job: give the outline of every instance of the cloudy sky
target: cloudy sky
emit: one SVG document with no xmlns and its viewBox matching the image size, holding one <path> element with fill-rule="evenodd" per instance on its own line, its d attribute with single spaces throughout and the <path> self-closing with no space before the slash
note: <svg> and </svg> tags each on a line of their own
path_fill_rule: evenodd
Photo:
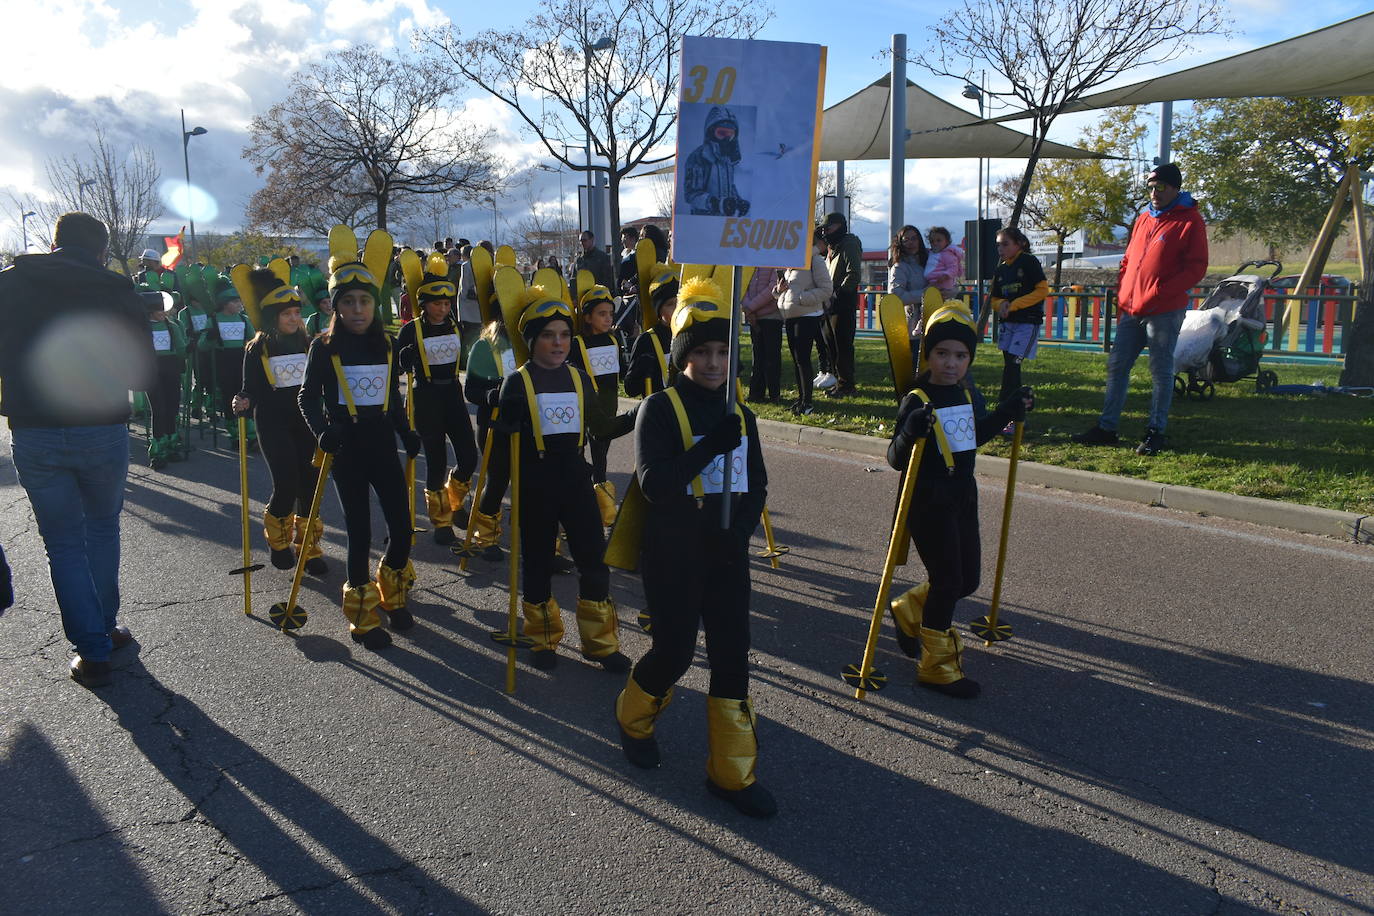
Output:
<svg viewBox="0 0 1374 916">
<path fill-rule="evenodd" d="M 452 21 L 466 33 L 518 27 L 537 7 L 532 0 L 460 4 L 446 0 L 115 0 L 48 0 L 38 12 L 6 16 L 6 52 L 0 56 L 0 189 L 21 196 L 43 194 L 45 160 L 83 149 L 95 126 L 121 147 L 143 142 L 154 151 L 166 181 L 181 181 L 180 110 L 185 109 L 188 126 L 204 126 L 208 133 L 191 141 L 192 184 L 207 191 L 207 211 L 196 214 L 197 228 L 230 231 L 241 224 L 244 205 L 260 182 L 242 155 L 250 119 L 283 97 L 290 73 L 327 52 L 360 41 L 405 47 L 413 30 Z M 930 21 L 946 7 L 937 3 L 866 0 L 851 5 L 802 0 L 774 0 L 776 15 L 760 37 L 780 41 L 822 42 L 829 45 L 825 103 L 830 106 L 874 81 L 889 65 L 881 56 L 893 31 L 905 31 L 913 52 L 926 47 Z M 1229 4 L 1235 33 L 1204 41 L 1198 49 L 1164 68 L 1179 69 L 1297 35 L 1367 12 L 1367 2 L 1242 0 Z M 906 216 L 912 223 L 960 225 L 975 215 L 977 160 L 927 160 L 907 163 Z M 474 92 L 464 101 L 464 119 L 496 129 L 499 154 L 517 167 L 551 164 L 500 103 Z M 858 214 L 857 228 L 867 247 L 883 247 L 887 206 L 886 163 L 852 164 L 848 173 L 861 175 L 869 210 Z M 651 215 L 656 208 L 647 182 L 631 182 L 622 198 L 622 219 Z M 489 236 L 491 210 L 469 208 L 452 214 L 453 235 Z M 971 111 L 973 103 L 959 97 L 960 86 L 911 66 L 908 78 Z M 558 208 L 559 175 L 533 171 L 532 194 L 545 208 Z M 509 237 L 527 206 L 524 190 L 500 201 L 501 235 Z M 19 248 L 19 215 L 1 194 L 0 247 Z M 1072 143 L 1085 121 L 1063 118 L 1052 138 Z M 172 235 L 185 220 L 171 211 L 153 227 Z M 563 178 L 568 208 L 576 213 L 575 176 Z M 1014 161 L 993 161 L 993 176 L 1020 171 Z M 1124 84 L 1153 74 L 1137 70 Z"/>
</svg>

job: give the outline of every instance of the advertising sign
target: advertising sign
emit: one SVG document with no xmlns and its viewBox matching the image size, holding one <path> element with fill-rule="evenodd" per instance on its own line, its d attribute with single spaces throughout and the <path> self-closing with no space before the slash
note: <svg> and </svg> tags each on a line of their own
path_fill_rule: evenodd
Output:
<svg viewBox="0 0 1374 916">
<path fill-rule="evenodd" d="M 682 44 L 672 245 L 672 258 L 676 263 L 768 267 L 805 267 L 809 263 L 825 66 L 825 47 L 813 44 L 685 36 Z"/>
</svg>

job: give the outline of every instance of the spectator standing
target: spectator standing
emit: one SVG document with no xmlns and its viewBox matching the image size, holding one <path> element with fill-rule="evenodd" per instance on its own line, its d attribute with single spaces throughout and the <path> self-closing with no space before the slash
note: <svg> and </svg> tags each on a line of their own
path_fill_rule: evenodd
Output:
<svg viewBox="0 0 1374 916">
<path fill-rule="evenodd" d="M 594 284 L 610 288 L 615 284 L 614 269 L 608 254 L 597 245 L 594 234 L 589 230 L 585 230 L 579 235 L 582 252 L 576 260 L 571 274 L 575 284 L 576 273 L 586 269 L 592 274 Z M 575 301 L 587 290 L 572 290 Z"/>
<path fill-rule="evenodd" d="M 750 326 L 753 361 L 750 377 L 748 400 L 753 403 L 778 401 L 780 396 L 781 354 L 783 322 L 774 291 L 778 270 L 771 268 L 758 268 L 754 272 L 743 296 L 742 311 Z"/>
<path fill-rule="evenodd" d="M 1003 353 L 1004 363 L 999 402 L 1006 400 L 1022 387 L 1022 361 L 1036 357 L 1039 333 L 1044 316 L 1043 304 L 1049 293 L 1046 277 L 1039 259 L 1030 253 L 1029 238 L 1016 227 L 1008 227 L 999 230 L 996 237 L 999 262 L 993 272 L 990 296 L 1001 323 L 997 344 Z"/>
<path fill-rule="evenodd" d="M 839 211 L 827 215 L 824 225 L 824 233 L 828 247 L 827 265 L 832 279 L 833 295 L 827 320 L 832 346 L 831 360 L 837 384 L 827 392 L 829 397 L 842 397 L 855 393 L 855 357 L 854 344 L 859 296 L 860 270 L 862 258 L 862 244 L 858 237 L 849 232 L 846 218 Z"/>
<path fill-rule="evenodd" d="M 826 245 L 819 226 L 815 231 L 810 266 L 806 268 L 782 270 L 774 288 L 796 374 L 799 399 L 790 409 L 801 416 L 813 413 L 812 396 L 813 385 L 811 357 L 812 347 L 818 344 L 824 309 L 833 292 L 830 275 L 823 256 Z"/>
<path fill-rule="evenodd" d="M 450 247 L 445 254 L 450 266 L 449 279 L 455 286 L 458 296 L 455 309 L 460 339 L 460 368 L 466 368 L 466 355 L 481 333 L 482 317 L 470 261 L 471 244 L 464 244 L 459 247 Z"/>
<path fill-rule="evenodd" d="M 1168 447 L 1165 431 L 1174 390 L 1174 350 L 1189 302 L 1189 290 L 1205 276 L 1208 262 L 1207 228 L 1191 195 L 1183 190 L 1180 169 L 1170 162 L 1151 171 L 1147 178 L 1151 204 L 1136 217 L 1119 271 L 1118 286 L 1119 317 L 1109 359 L 1103 410 L 1095 427 L 1072 437 L 1078 444 L 1115 444 L 1118 440 L 1118 424 L 1128 391 L 1130 371 L 1143 348 L 1148 347 L 1153 388 L 1147 428 L 1135 452 L 1149 457 Z"/>
<path fill-rule="evenodd" d="M 911 225 L 904 225 L 894 238 L 889 253 L 889 293 L 897 295 L 902 301 L 907 318 L 910 337 L 915 341 L 921 336 L 923 296 L 928 284 L 924 272 L 929 256 L 929 252 L 918 229 Z"/>
<path fill-rule="evenodd" d="M 129 279 L 104 269 L 108 259 L 108 231 L 102 222 L 85 213 L 71 212 L 58 217 L 52 254 L 19 256 L 0 276 L 0 409 L 13 431 L 13 457 L 19 480 L 27 493 L 48 555 L 50 573 L 66 636 L 78 653 L 70 664 L 72 678 L 92 689 L 111 683 L 110 651 L 133 641 L 128 629 L 118 625 L 120 536 L 119 525 L 130 453 L 125 425 L 130 416 L 128 390 L 147 390 L 154 376 L 154 353 L 143 302 Z"/>
</svg>

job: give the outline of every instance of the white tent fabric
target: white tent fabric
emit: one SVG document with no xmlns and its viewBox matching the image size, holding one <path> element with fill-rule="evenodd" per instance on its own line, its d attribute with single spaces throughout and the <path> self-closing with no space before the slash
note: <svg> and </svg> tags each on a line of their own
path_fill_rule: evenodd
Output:
<svg viewBox="0 0 1374 916">
<path fill-rule="evenodd" d="M 1327 97 L 1374 95 L 1374 13 L 1370 13 L 1309 33 L 1180 72 L 1089 95 L 1067 108 L 1068 112 L 1159 102 L 1200 99 L 1259 97 Z M 1031 117 L 1031 111 L 1020 111 L 989 120 L 992 124 Z"/>
</svg>

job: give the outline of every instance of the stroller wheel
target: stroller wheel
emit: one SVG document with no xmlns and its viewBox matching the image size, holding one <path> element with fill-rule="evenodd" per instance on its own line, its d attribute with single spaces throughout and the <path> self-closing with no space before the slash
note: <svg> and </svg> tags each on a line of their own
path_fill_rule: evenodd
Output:
<svg viewBox="0 0 1374 916">
<path fill-rule="evenodd" d="M 1260 393 L 1265 393 L 1272 389 L 1278 382 L 1278 378 L 1276 373 L 1270 370 L 1262 370 L 1257 374 L 1256 381 L 1256 390 Z"/>
<path fill-rule="evenodd" d="M 1183 396 L 1187 394 L 1188 387 L 1183 378 L 1179 375 L 1175 375 L 1174 380 L 1174 386 L 1175 394 L 1179 396 Z"/>
<path fill-rule="evenodd" d="M 1199 399 L 1205 401 L 1213 399 L 1215 392 L 1215 388 L 1212 382 L 1206 382 L 1201 385 L 1199 389 Z"/>
</svg>

